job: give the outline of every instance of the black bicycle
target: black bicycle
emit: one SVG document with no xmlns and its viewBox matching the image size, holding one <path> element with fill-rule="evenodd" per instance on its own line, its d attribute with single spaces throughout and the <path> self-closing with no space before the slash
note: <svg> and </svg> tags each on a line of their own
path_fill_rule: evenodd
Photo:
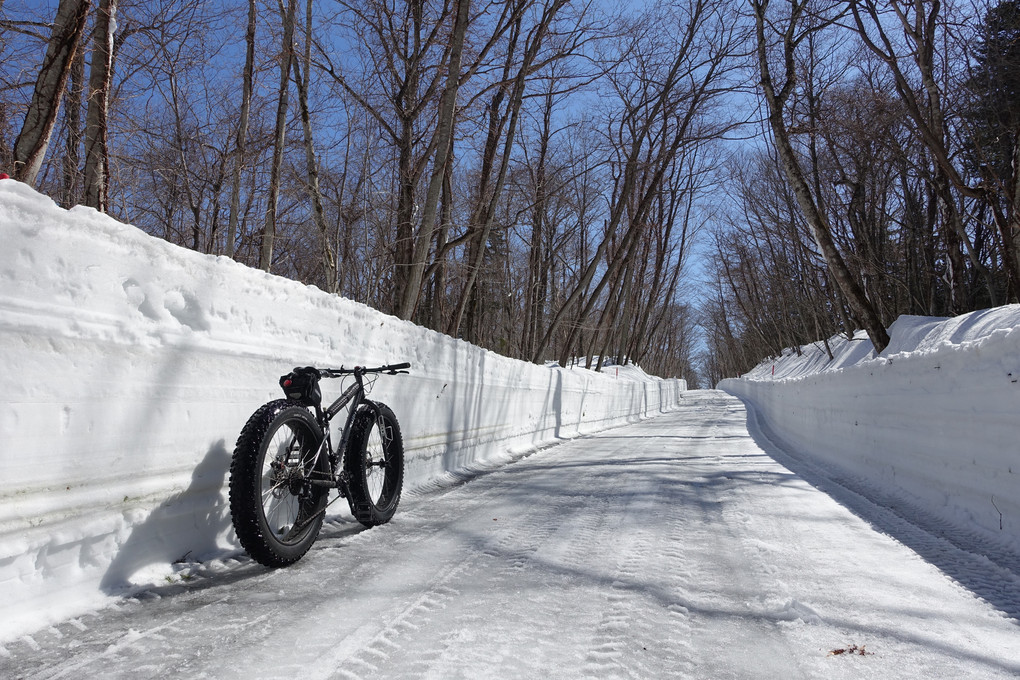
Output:
<svg viewBox="0 0 1020 680">
<path fill-rule="evenodd" d="M 269 402 L 252 414 L 239 435 L 230 466 L 229 497 L 233 525 L 240 543 L 251 557 L 265 566 L 280 567 L 294 563 L 306 553 L 317 538 L 327 507 L 340 498 L 347 498 L 353 516 L 366 527 L 384 524 L 393 517 L 400 499 L 403 476 L 403 444 L 398 422 L 390 407 L 366 397 L 379 374 L 407 373 L 409 362 L 385 366 L 326 369 L 299 367 L 279 379 L 287 398 Z M 323 409 L 319 379 L 352 376 L 354 380 L 328 408 Z M 348 413 L 337 448 L 332 445 L 330 423 L 348 405 Z M 327 500 L 331 489 L 339 491 L 337 498 Z"/>
</svg>

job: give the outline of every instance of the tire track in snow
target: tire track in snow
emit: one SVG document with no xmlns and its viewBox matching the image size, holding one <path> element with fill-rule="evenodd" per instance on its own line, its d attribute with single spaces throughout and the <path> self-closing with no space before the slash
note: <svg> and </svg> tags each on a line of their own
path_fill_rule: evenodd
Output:
<svg viewBox="0 0 1020 680">
<path fill-rule="evenodd" d="M 627 481 L 625 493 L 618 495 L 613 525 L 606 527 L 601 554 L 616 556 L 616 563 L 608 573 L 611 587 L 602 591 L 600 620 L 588 645 L 583 664 L 583 676 L 622 678 L 655 677 L 665 671 L 672 676 L 693 676 L 696 669 L 691 664 L 691 628 L 684 578 L 690 574 L 686 545 L 690 529 L 686 513 L 688 488 L 682 481 L 689 445 L 699 448 L 709 447 L 719 424 L 696 419 L 692 425 L 672 419 L 645 423 L 640 446 L 625 445 L 606 457 L 608 476 L 617 477 L 614 466 L 623 465 Z"/>
<path fill-rule="evenodd" d="M 674 574 L 683 573 L 685 557 L 682 548 L 682 523 L 677 506 L 661 486 L 641 490 L 630 498 L 620 524 L 607 538 L 616 537 L 615 545 L 609 546 L 611 554 L 619 555 L 609 591 L 605 596 L 601 618 L 585 658 L 584 676 L 599 678 L 639 678 L 652 677 L 667 667 L 671 673 L 681 674 L 692 671 L 683 660 L 689 657 L 689 627 L 679 582 Z M 670 527 L 668 534 L 645 528 L 649 514 L 660 518 L 661 525 Z"/>
<path fill-rule="evenodd" d="M 402 658 L 402 636 L 416 634 L 426 628 L 433 613 L 446 607 L 447 602 L 461 594 L 448 584 L 464 572 L 472 569 L 475 559 L 470 558 L 460 562 L 455 568 L 444 573 L 408 605 L 381 624 L 368 624 L 340 641 L 327 653 L 319 657 L 313 665 L 313 671 L 309 673 L 303 664 L 294 669 L 295 674 L 289 677 L 318 678 L 346 678 L 350 680 L 377 677 L 393 677 L 383 671 L 394 657 Z M 434 654 L 441 655 L 443 650 L 435 649 Z"/>
<path fill-rule="evenodd" d="M 454 506 L 440 511 L 447 519 L 441 531 L 434 525 L 405 543 L 406 547 L 428 542 L 428 537 L 444 531 L 462 537 L 461 558 L 455 567 L 443 572 L 423 593 L 406 607 L 371 630 L 362 630 L 343 640 L 337 647 L 321 657 L 315 665 L 333 669 L 331 673 L 312 677 L 339 677 L 356 680 L 372 677 L 419 677 L 445 665 L 460 666 L 458 656 L 462 652 L 460 632 L 478 620 L 479 614 L 457 610 L 450 616 L 443 616 L 448 604 L 468 589 L 477 590 L 477 583 L 488 584 L 483 590 L 496 591 L 529 567 L 532 557 L 557 530 L 557 523 L 549 519 L 563 515 L 572 503 L 567 499 L 557 499 L 552 503 L 526 503 L 524 513 L 517 513 L 520 503 L 508 503 L 502 496 L 486 493 L 495 488 L 506 488 L 506 479 L 500 476 L 478 479 L 478 487 L 462 492 L 468 495 L 467 503 L 456 494 L 446 494 L 438 503 L 446 502 Z M 441 624 L 433 625 L 437 617 L 443 617 Z M 433 628 L 438 632 L 433 640 L 430 632 Z M 430 638 L 430 643 L 424 643 L 422 637 Z"/>
<path fill-rule="evenodd" d="M 566 659 L 569 666 L 577 653 L 567 639 L 572 633 L 564 623 L 561 596 L 563 588 L 577 587 L 578 576 L 592 558 L 592 545 L 605 533 L 607 500 L 591 494 L 593 472 L 538 463 L 539 472 L 526 465 L 511 468 L 499 477 L 479 481 L 481 485 L 496 484 L 503 490 L 484 505 L 473 505 L 471 516 L 461 514 L 452 529 L 463 536 L 472 554 L 471 563 L 446 584 L 464 595 L 450 611 L 434 610 L 432 620 L 420 620 L 421 626 L 407 649 L 393 650 L 387 659 L 364 659 L 366 673 L 396 678 L 455 675 L 470 667 L 483 676 L 487 668 L 500 675 L 507 663 L 520 668 L 518 675 L 526 677 L 530 660 Z M 480 655 L 474 642 L 481 633 L 489 640 L 505 639 L 509 645 L 517 644 L 522 630 L 527 630 L 530 659 L 510 658 L 490 649 Z M 596 598 L 582 597 L 570 622 L 575 623 Z M 537 482 L 534 475 L 552 478 Z M 399 647 L 400 640 L 390 638 Z"/>
</svg>

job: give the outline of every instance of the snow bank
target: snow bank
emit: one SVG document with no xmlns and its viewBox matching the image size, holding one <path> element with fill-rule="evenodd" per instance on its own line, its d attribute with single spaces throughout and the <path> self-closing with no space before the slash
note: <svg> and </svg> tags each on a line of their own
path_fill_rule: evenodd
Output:
<svg viewBox="0 0 1020 680">
<path fill-rule="evenodd" d="M 178 558 L 201 559 L 237 549 L 225 500 L 230 453 L 244 421 L 261 403 L 280 397 L 277 379 L 295 366 L 412 362 L 412 375 L 380 378 L 371 396 L 391 405 L 401 422 L 407 454 L 406 489 L 425 488 L 466 469 L 498 463 L 537 446 L 610 427 L 675 407 L 684 381 L 664 381 L 626 370 L 618 378 L 580 369 L 552 369 L 512 360 L 377 312 L 365 306 L 219 258 L 186 251 L 84 207 L 67 211 L 14 180 L 0 180 L 0 401 L 0 456 L 5 481 L 0 493 L 0 640 L 45 622 L 75 614 L 127 588 L 170 574 L 168 564 Z M 339 380 L 322 384 L 327 400 L 340 393 Z"/>
<path fill-rule="evenodd" d="M 800 355 L 790 349 L 777 359 L 765 361 L 740 379 L 722 380 L 720 388 L 744 399 L 761 418 L 768 431 L 788 447 L 897 496 L 936 520 L 972 530 L 1010 550 L 1020 550 L 1020 305 L 1011 305 L 948 319 L 902 316 L 890 327 L 891 343 L 878 357 L 863 332 L 850 341 L 843 337 L 830 338 L 831 359 L 822 342 L 802 347 Z"/>
</svg>

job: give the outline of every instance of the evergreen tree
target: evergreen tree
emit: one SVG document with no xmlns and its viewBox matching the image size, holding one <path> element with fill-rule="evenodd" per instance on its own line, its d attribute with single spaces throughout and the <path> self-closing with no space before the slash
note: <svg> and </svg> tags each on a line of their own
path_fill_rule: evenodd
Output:
<svg viewBox="0 0 1020 680">
<path fill-rule="evenodd" d="M 977 31 L 973 45 L 974 69 L 966 84 L 972 100 L 963 113 L 971 127 L 972 146 L 969 151 L 969 171 L 983 179 L 1005 180 L 1011 176 L 1013 151 L 1020 131 L 1020 0 L 1004 0 L 988 11 Z"/>
</svg>

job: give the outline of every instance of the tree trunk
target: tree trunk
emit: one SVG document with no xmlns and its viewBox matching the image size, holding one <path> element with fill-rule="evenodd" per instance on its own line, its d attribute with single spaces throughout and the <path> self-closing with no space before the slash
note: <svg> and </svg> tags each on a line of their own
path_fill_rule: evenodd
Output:
<svg viewBox="0 0 1020 680">
<path fill-rule="evenodd" d="M 1011 254 L 1013 270 L 1019 279 L 1013 281 L 1013 294 L 1012 299 L 1020 299 L 1020 127 L 1014 133 L 1014 140 L 1012 158 L 1012 171 L 1010 179 L 1010 189 L 1008 198 L 1009 216 L 1008 223 L 1003 231 L 1002 238 L 1007 242 L 1003 245 Z"/>
<path fill-rule="evenodd" d="M 81 188 L 81 168 L 82 120 L 81 113 L 84 96 L 84 56 L 82 50 L 77 50 L 71 66 L 69 87 L 67 94 L 68 98 L 64 105 L 64 112 L 66 135 L 61 204 L 64 208 L 70 208 L 78 204 Z"/>
<path fill-rule="evenodd" d="M 276 231 L 276 218 L 279 196 L 287 119 L 291 62 L 293 55 L 293 39 L 296 11 L 296 0 L 289 0 L 283 19 L 283 35 L 280 74 L 280 86 L 274 140 L 274 149 L 272 161 L 268 201 L 260 251 L 260 268 L 267 272 L 271 271 L 274 243 Z"/>
<path fill-rule="evenodd" d="M 15 142 L 13 154 L 13 177 L 33 187 L 46 153 L 72 63 L 80 44 L 86 20 L 91 4 L 91 0 L 60 0 L 52 32 L 20 134 Z"/>
<path fill-rule="evenodd" d="M 90 69 L 88 106 L 86 116 L 85 141 L 84 204 L 102 212 L 106 212 L 108 200 L 108 114 L 113 64 L 113 33 L 115 28 L 116 0 L 100 0 L 95 20 L 92 57 Z"/>
<path fill-rule="evenodd" d="M 440 101 L 437 129 L 435 159 L 422 213 L 421 226 L 412 238 L 411 256 L 397 308 L 397 316 L 402 319 L 411 319 L 418 302 L 429 248 L 433 240 L 433 230 L 445 173 L 453 131 L 464 41 L 469 21 L 470 0 L 457 0 L 457 8 L 451 40 L 451 49 L 447 73 L 447 82 Z"/>
<path fill-rule="evenodd" d="M 254 49 L 257 13 L 255 0 L 249 0 L 246 34 L 246 54 L 243 73 L 242 97 L 239 123 L 236 135 L 231 190 L 229 219 L 224 251 L 227 256 L 233 258 L 235 250 L 235 241 L 237 236 L 240 210 L 240 187 L 242 171 L 245 159 L 246 145 L 253 85 Z"/>
<path fill-rule="evenodd" d="M 555 81 L 551 81 L 544 98 L 542 124 L 540 136 L 538 157 L 533 179 L 535 198 L 532 213 L 532 230 L 529 254 L 529 266 L 527 274 L 527 288 L 525 292 L 525 323 L 523 345 L 524 356 L 531 356 L 540 331 L 544 324 L 547 281 L 543 265 L 545 258 L 543 251 L 548 195 L 546 164 L 551 136 L 551 121 Z"/>
<path fill-rule="evenodd" d="M 312 202 L 313 221 L 321 239 L 321 252 L 325 291 L 336 294 L 338 287 L 338 271 L 336 259 L 332 249 L 325 218 L 319 181 L 318 162 L 315 154 L 313 136 L 307 94 L 309 86 L 312 13 L 312 0 L 307 0 L 306 13 L 305 42 L 304 60 L 306 68 L 303 79 L 299 59 L 293 58 L 294 78 L 298 90 L 300 113 L 303 127 L 307 182 L 306 186 Z"/>
<path fill-rule="evenodd" d="M 436 258 L 435 267 L 431 275 L 431 285 L 430 307 L 427 319 L 430 328 L 441 332 L 444 327 L 446 312 L 446 276 L 445 251 L 448 243 L 449 227 L 452 222 L 454 193 L 453 188 L 453 161 L 447 163 L 444 175 L 439 225 L 436 235 Z M 453 153 L 453 139 L 451 135 L 449 155 Z"/>
</svg>

